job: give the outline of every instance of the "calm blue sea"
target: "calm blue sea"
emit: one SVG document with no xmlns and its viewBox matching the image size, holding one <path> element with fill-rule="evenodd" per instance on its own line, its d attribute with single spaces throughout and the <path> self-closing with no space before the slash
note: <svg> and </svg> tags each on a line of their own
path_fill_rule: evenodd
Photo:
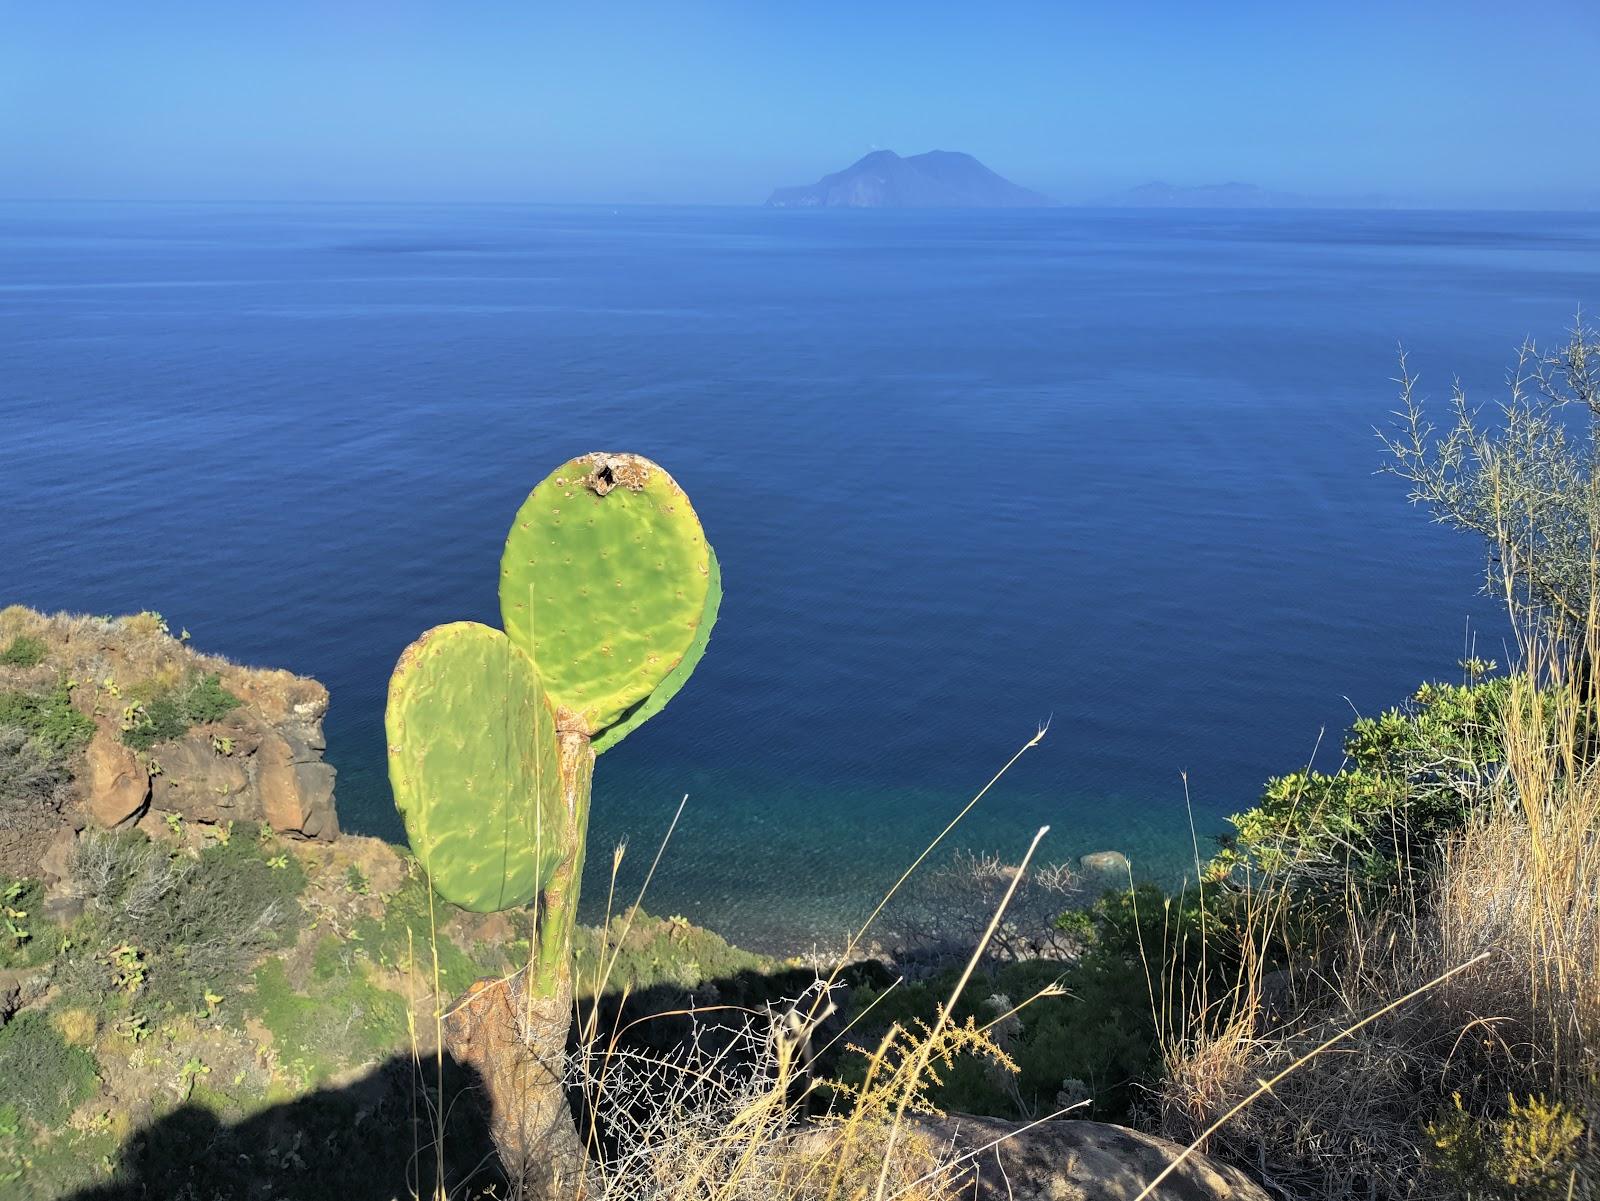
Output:
<svg viewBox="0 0 1600 1201">
<path fill-rule="evenodd" d="M 599 764 L 588 898 L 599 905 L 610 843 L 629 840 L 626 879 L 636 884 L 683 793 L 690 802 L 648 902 L 755 943 L 790 943 L 860 916 L 932 835 L 1046 718 L 1051 733 L 980 806 L 959 837 L 1013 855 L 1047 822 L 1049 858 L 1118 847 L 1153 875 L 1175 871 L 1190 852 L 1183 772 L 1202 837 L 1251 801 L 1264 777 L 1320 757 L 1328 767 L 1347 721 L 1401 699 L 1423 677 L 1455 678 L 1466 638 L 1498 657 L 1502 625 L 1481 597 L 1479 548 L 1408 508 L 1400 483 L 1375 473 L 1400 341 L 1439 397 L 1455 373 L 1488 400 L 1523 335 L 1558 336 L 1581 301 L 1600 304 L 1600 216 L 1496 213 L 772 212 L 756 209 L 0 204 L 0 601 L 96 613 L 157 609 L 209 651 L 318 676 L 334 695 L 328 730 L 346 827 L 398 838 L 384 772 L 381 708 L 394 657 L 425 626 L 457 618 L 496 621 L 496 566 L 502 534 L 528 487 L 563 458 L 592 449 L 634 449 L 666 464 L 692 496 L 723 563 L 726 601 L 707 656 L 672 707 Z"/>
</svg>

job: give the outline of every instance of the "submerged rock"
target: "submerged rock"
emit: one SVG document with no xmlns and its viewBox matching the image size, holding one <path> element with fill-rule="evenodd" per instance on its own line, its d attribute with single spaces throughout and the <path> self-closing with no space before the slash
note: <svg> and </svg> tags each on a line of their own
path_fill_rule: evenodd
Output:
<svg viewBox="0 0 1600 1201">
<path fill-rule="evenodd" d="M 1126 876 L 1130 870 L 1131 865 L 1129 859 L 1120 851 L 1106 850 L 1083 855 L 1079 860 L 1079 865 L 1084 871 L 1105 874 L 1115 874 Z"/>
</svg>

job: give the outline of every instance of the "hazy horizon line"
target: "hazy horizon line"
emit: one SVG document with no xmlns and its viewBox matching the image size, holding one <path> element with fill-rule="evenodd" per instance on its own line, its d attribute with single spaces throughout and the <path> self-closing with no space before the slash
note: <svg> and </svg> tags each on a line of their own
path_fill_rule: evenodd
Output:
<svg viewBox="0 0 1600 1201">
<path fill-rule="evenodd" d="M 633 197 L 625 199 L 555 199 L 475 197 L 386 197 L 367 195 L 325 197 L 61 195 L 0 195 L 0 205 L 64 204 L 313 206 L 358 205 L 383 206 L 434 205 L 570 208 L 693 208 L 766 209 L 766 201 L 678 200 Z M 1600 198 L 1576 203 L 1501 203 L 1439 202 L 1394 198 L 1383 204 L 1358 203 L 1363 197 L 1352 197 L 1345 203 L 1338 195 L 1310 196 L 1306 199 L 1325 203 L 1247 205 L 1243 206 L 1106 204 L 1088 200 L 1055 200 L 1027 211 L 1080 210 L 1159 213 L 1178 211 L 1243 213 L 1330 212 L 1472 212 L 1495 213 L 1600 213 Z M 883 208 L 838 206 L 824 210 L 869 212 L 1010 211 L 989 206 Z M 1183 189 L 1237 186 L 1228 184 L 1207 185 L 1169 185 Z"/>
</svg>

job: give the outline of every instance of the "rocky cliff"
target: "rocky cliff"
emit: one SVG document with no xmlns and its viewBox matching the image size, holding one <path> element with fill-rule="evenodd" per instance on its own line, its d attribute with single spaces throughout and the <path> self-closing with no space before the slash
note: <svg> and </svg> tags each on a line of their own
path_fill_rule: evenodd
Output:
<svg viewBox="0 0 1600 1201">
<path fill-rule="evenodd" d="M 38 866 L 40 851 L 64 831 L 120 827 L 174 818 L 205 824 L 257 822 L 290 837 L 331 841 L 340 833 L 334 803 L 335 770 L 322 759 L 328 692 L 319 682 L 284 671 L 247 668 L 194 650 L 183 635 L 174 637 L 156 613 L 112 618 L 41 614 L 20 606 L 0 610 L 0 874 L 27 875 Z"/>
</svg>

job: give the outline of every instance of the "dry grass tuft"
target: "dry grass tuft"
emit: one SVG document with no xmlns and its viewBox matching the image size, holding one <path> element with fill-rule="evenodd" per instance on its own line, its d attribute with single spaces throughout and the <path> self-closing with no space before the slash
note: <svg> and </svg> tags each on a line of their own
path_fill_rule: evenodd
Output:
<svg viewBox="0 0 1600 1201">
<path fill-rule="evenodd" d="M 197 653 L 181 634 L 173 634 L 160 614 L 147 611 L 122 617 L 40 613 L 15 604 L 0 610 L 0 648 L 21 636 L 44 644 L 44 656 L 35 666 L 0 669 L 0 690 L 40 691 L 66 676 L 114 700 L 131 691 L 141 697 L 169 690 L 196 673 L 231 673 L 236 666 L 224 657 Z"/>
<path fill-rule="evenodd" d="M 934 1063 L 975 1051 L 1004 1059 L 984 1033 L 965 1026 L 896 1033 L 873 1058 L 873 1080 L 851 1094 L 849 1110 L 808 1122 L 806 1114 L 821 1085 L 806 1073 L 796 1042 L 775 1033 L 753 1014 L 700 1030 L 687 1046 L 670 1054 L 653 1054 L 611 1046 L 593 1049 L 573 1063 L 571 1085 L 591 1100 L 585 1127 L 596 1153 L 586 1196 L 597 1201 L 687 1201 L 718 1197 L 731 1201 L 860 1201 L 875 1196 L 882 1177 L 886 1196 L 925 1201 L 944 1198 L 959 1173 L 947 1147 L 914 1131 L 894 1137 L 895 1116 L 902 1097 L 911 1093 L 915 1112 L 932 1113 L 924 1094 L 931 1077 L 917 1066 L 925 1052 Z"/>
</svg>

